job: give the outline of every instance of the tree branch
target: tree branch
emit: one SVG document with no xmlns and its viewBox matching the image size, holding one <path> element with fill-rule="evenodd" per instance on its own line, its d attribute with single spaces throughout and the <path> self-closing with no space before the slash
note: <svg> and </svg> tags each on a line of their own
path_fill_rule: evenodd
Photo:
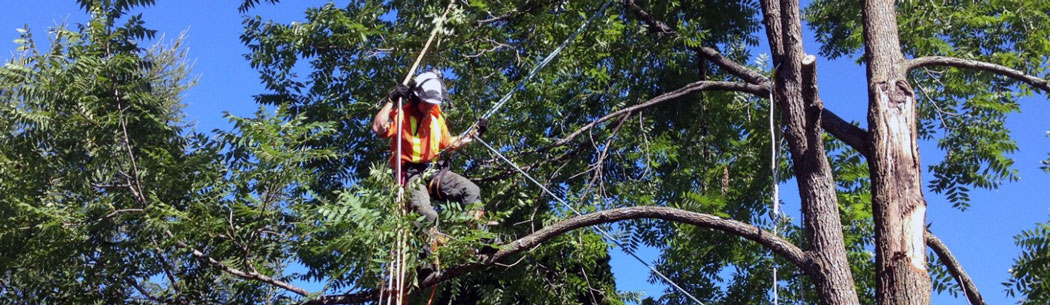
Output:
<svg viewBox="0 0 1050 305">
<path fill-rule="evenodd" d="M 978 291 L 976 285 L 965 271 L 946 245 L 930 231 L 926 231 L 925 236 L 926 243 L 938 256 L 943 264 L 947 267 L 949 271 L 957 281 L 969 300 L 971 305 L 987 305 Z"/>
<path fill-rule="evenodd" d="M 821 114 L 821 124 L 822 128 L 833 136 L 859 152 L 867 158 L 870 154 L 870 148 L 867 141 L 868 135 L 867 131 L 844 120 L 831 111 L 825 108 Z"/>
<path fill-rule="evenodd" d="M 814 109 L 820 109 L 821 113 L 817 118 L 821 124 L 821 128 L 828 132 L 865 156 L 869 155 L 870 149 L 867 143 L 867 132 L 845 121 L 829 110 L 825 109 L 818 92 L 816 72 L 816 58 L 812 55 L 808 55 L 802 59 L 802 95 L 805 102 L 810 104 L 815 105 Z"/>
<path fill-rule="evenodd" d="M 449 279 L 457 277 L 495 264 L 503 259 L 533 248 L 552 238 L 576 229 L 607 223 L 625 220 L 645 218 L 659 219 L 688 224 L 720 231 L 755 241 L 804 270 L 809 270 L 811 265 L 809 256 L 790 242 L 757 227 L 735 220 L 725 219 L 715 216 L 668 207 L 652 206 L 639 206 L 613 209 L 579 216 L 551 225 L 531 234 L 502 246 L 500 251 L 483 259 L 480 263 L 463 264 L 433 273 L 420 282 L 420 287 L 428 287 Z M 323 296 L 301 303 L 305 305 L 338 304 L 350 304 L 370 301 L 378 298 L 378 291 L 371 290 L 350 294 Z"/>
<path fill-rule="evenodd" d="M 532 163 L 527 165 L 521 166 L 522 170 L 528 172 L 537 167 L 548 164 L 558 164 L 573 158 L 583 150 L 583 145 L 577 145 L 568 151 L 552 158 L 545 156 L 538 161 Z M 493 168 L 500 169 L 497 173 L 487 176 L 471 178 L 472 181 L 481 182 L 501 181 L 509 177 L 516 175 L 517 171 L 513 168 L 509 166 L 502 166 L 492 165 Z M 487 166 L 500 161 L 496 158 L 491 158 L 478 162 L 483 166 Z M 530 153 L 528 150 L 509 157 L 511 159 Z M 472 172 L 475 167 L 469 167 L 465 172 Z"/>
<path fill-rule="evenodd" d="M 180 302 L 177 300 L 162 298 L 151 294 L 134 279 L 128 279 L 127 282 L 141 294 L 148 299 L 158 303 L 171 304 L 185 304 L 184 302 Z"/>
<path fill-rule="evenodd" d="M 733 91 L 750 93 L 763 98 L 769 98 L 769 86 L 717 81 L 697 81 L 671 92 L 663 94 L 640 104 L 618 110 L 608 114 L 583 126 L 564 137 L 557 140 L 553 143 L 527 153 L 546 151 L 554 147 L 564 145 L 587 130 L 594 128 L 597 124 L 638 110 L 647 108 L 693 93 L 701 91 Z M 867 131 L 847 122 L 828 109 L 822 109 L 822 115 L 821 126 L 832 135 L 866 156 L 870 150 L 866 143 Z"/>
<path fill-rule="evenodd" d="M 742 79 L 751 84 L 759 85 L 768 82 L 767 78 L 743 65 L 723 56 L 716 49 L 709 47 L 689 47 L 706 59 L 716 64 L 729 73 Z M 674 29 L 663 22 L 655 18 L 632 0 L 624 0 L 624 7 L 633 13 L 636 17 L 647 25 L 651 33 L 655 33 L 659 35 L 669 35 L 676 39 L 681 38 L 680 34 Z"/>
<path fill-rule="evenodd" d="M 256 280 L 272 285 L 303 296 L 310 294 L 304 289 L 256 272 L 245 272 L 226 265 L 221 262 L 216 260 L 204 253 L 192 247 L 180 240 L 174 241 L 178 247 L 188 250 L 195 256 L 202 261 L 207 263 L 215 267 L 228 274 L 245 279 Z M 169 230 L 164 230 L 169 238 L 175 239 L 174 234 Z"/>
<path fill-rule="evenodd" d="M 535 151 L 545 151 L 554 147 L 563 145 L 598 124 L 611 119 L 665 102 L 693 93 L 703 91 L 733 91 L 750 93 L 760 96 L 768 95 L 768 86 L 733 82 L 715 81 L 697 81 L 684 86 L 672 92 L 665 93 L 640 104 L 618 110 L 608 114 L 583 126 L 567 136 L 557 140 L 553 143 Z"/>
<path fill-rule="evenodd" d="M 929 56 L 908 60 L 906 64 L 906 70 L 910 72 L 912 69 L 931 66 L 946 66 L 958 68 L 973 69 L 989 72 L 1005 76 L 1030 85 L 1045 92 L 1050 93 L 1050 81 L 1029 75 L 1024 72 L 997 64 L 974 60 L 942 56 Z"/>
</svg>

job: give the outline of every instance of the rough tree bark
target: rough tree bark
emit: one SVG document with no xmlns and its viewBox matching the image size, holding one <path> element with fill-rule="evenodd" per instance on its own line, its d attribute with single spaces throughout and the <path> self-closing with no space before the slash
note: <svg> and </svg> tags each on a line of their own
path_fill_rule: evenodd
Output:
<svg viewBox="0 0 1050 305">
<path fill-rule="evenodd" d="M 764 21 L 775 68 L 775 99 L 782 113 L 783 122 L 802 203 L 803 224 L 810 247 L 808 251 L 814 260 L 814 267 L 809 275 L 815 285 L 821 304 L 860 304 L 846 254 L 834 183 L 829 162 L 823 144 L 821 122 L 822 105 L 816 93 L 815 70 L 811 61 L 804 65 L 800 11 L 797 0 L 762 0 Z"/>
<path fill-rule="evenodd" d="M 917 143 L 915 103 L 914 92 L 906 80 L 907 64 L 900 49 L 894 0 L 866 0 L 863 5 L 865 57 L 867 70 L 869 108 L 868 118 L 871 154 L 868 161 L 872 183 L 872 199 L 876 236 L 876 302 L 881 305 L 898 304 L 930 304 L 931 284 L 926 266 L 924 229 L 926 208 L 921 186 L 920 162 Z"/>
</svg>

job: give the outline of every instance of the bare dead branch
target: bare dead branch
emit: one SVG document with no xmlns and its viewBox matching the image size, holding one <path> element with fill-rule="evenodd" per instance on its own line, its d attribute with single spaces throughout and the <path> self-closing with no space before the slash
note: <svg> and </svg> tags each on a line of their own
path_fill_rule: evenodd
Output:
<svg viewBox="0 0 1050 305">
<path fill-rule="evenodd" d="M 504 14 L 499 16 L 492 16 L 491 13 L 489 18 L 481 19 L 475 21 L 475 24 L 480 25 L 490 24 L 491 23 L 506 22 L 510 21 L 515 16 L 532 13 L 550 5 L 555 1 L 544 1 L 546 2 L 532 3 L 526 3 L 526 5 L 521 8 L 515 8 Z"/>
<path fill-rule="evenodd" d="M 906 70 L 909 71 L 916 68 L 932 66 L 946 66 L 958 68 L 971 69 L 994 73 L 1008 77 L 1027 84 L 1041 90 L 1045 93 L 1050 93 L 1050 81 L 1026 74 L 1025 72 L 1000 65 L 977 60 L 964 59 L 960 58 L 943 56 L 927 56 L 908 60 L 906 64 Z"/>
<path fill-rule="evenodd" d="M 596 183 L 598 183 L 598 193 L 601 197 L 605 197 L 604 178 L 604 162 L 608 155 L 608 152 L 613 140 L 626 121 L 631 117 L 632 113 L 626 113 L 617 124 L 608 137 L 597 157 L 597 159 L 590 167 L 593 169 L 594 173 L 591 180 L 590 180 L 582 193 L 581 198 L 586 198 L 592 187 Z"/>
<path fill-rule="evenodd" d="M 947 267 L 949 271 L 957 281 L 969 300 L 971 305 L 986 305 L 985 301 L 977 289 L 976 285 L 962 267 L 958 260 L 954 256 L 943 242 L 930 231 L 926 231 L 925 236 L 926 243 L 938 256 L 943 264 Z"/>
<path fill-rule="evenodd" d="M 528 165 L 522 166 L 522 170 L 529 172 L 530 170 L 545 164 L 556 164 L 561 163 L 575 156 L 582 151 L 582 146 L 577 146 L 569 151 L 554 158 L 544 158 Z M 489 176 L 470 179 L 473 181 L 483 182 L 494 181 L 500 181 L 509 177 L 516 175 L 517 171 L 511 167 L 505 165 L 500 172 Z M 490 159 L 482 162 L 483 163 L 492 163 L 497 161 L 494 159 Z"/>
<path fill-rule="evenodd" d="M 482 259 L 480 263 L 470 263 L 456 266 L 433 273 L 420 282 L 420 287 L 428 287 L 443 281 L 485 268 L 521 252 L 529 250 L 552 238 L 576 229 L 625 220 L 647 218 L 664 220 L 688 224 L 720 231 L 755 241 L 804 270 L 811 270 L 811 261 L 808 255 L 790 242 L 757 227 L 735 220 L 725 219 L 715 216 L 668 207 L 650 206 L 639 206 L 613 209 L 575 217 L 552 225 L 502 246 L 500 251 Z M 338 304 L 352 304 L 365 302 L 377 299 L 380 293 L 376 289 L 357 293 L 337 295 L 326 295 L 301 303 L 305 305 Z"/>
</svg>

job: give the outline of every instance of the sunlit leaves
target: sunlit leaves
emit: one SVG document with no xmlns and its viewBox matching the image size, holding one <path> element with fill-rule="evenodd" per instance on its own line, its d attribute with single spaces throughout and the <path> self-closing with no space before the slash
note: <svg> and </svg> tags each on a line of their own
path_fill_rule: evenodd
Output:
<svg viewBox="0 0 1050 305">
<path fill-rule="evenodd" d="M 1021 304 L 1044 304 L 1050 301 L 1050 223 L 1039 223 L 1035 228 L 1023 231 L 1015 237 L 1015 244 L 1022 249 L 1021 254 L 1015 259 L 1010 271 L 1012 278 L 1003 283 L 1008 295 L 1018 297 Z"/>
</svg>

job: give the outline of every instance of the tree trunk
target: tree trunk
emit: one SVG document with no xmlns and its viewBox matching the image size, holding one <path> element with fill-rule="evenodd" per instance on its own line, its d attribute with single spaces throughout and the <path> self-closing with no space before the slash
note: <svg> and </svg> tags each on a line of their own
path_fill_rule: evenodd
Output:
<svg viewBox="0 0 1050 305">
<path fill-rule="evenodd" d="M 775 99 L 782 112 L 783 122 L 786 128 L 785 136 L 788 142 L 802 202 L 803 222 L 810 248 L 808 252 L 812 258 L 812 265 L 806 272 L 814 282 L 822 305 L 859 303 L 845 250 L 843 235 L 834 183 L 829 162 L 823 144 L 820 114 L 823 107 L 816 95 L 815 72 L 810 61 L 805 74 L 803 70 L 804 53 L 802 46 L 800 11 L 797 0 L 763 0 L 764 19 L 776 69 Z M 804 74 L 810 83 L 805 85 Z"/>
<path fill-rule="evenodd" d="M 868 118 L 871 154 L 868 161 L 872 182 L 872 199 L 876 236 L 876 292 L 878 304 L 929 304 L 931 292 L 930 278 L 926 267 L 924 229 L 926 208 L 922 193 L 920 163 L 917 144 L 915 103 L 914 92 L 907 82 L 905 62 L 900 47 L 893 0 L 869 0 L 864 2 L 863 12 L 869 100 Z"/>
</svg>

